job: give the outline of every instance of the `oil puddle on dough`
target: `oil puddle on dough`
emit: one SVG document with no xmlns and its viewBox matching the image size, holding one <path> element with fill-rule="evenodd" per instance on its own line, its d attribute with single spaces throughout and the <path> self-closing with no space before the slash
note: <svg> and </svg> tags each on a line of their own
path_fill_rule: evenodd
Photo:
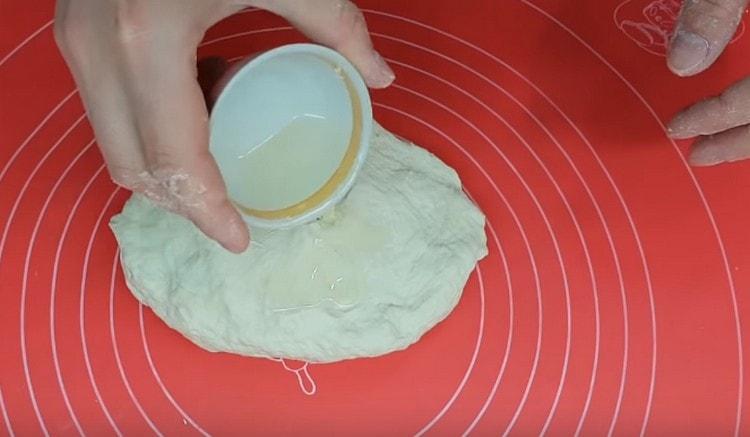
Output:
<svg viewBox="0 0 750 437">
<path fill-rule="evenodd" d="M 361 219 L 349 220 L 337 220 L 335 210 L 320 221 L 319 225 L 321 231 L 316 238 L 299 241 L 298 250 L 289 256 L 284 269 L 299 274 L 291 274 L 283 280 L 270 284 L 267 290 L 266 301 L 269 308 L 276 313 L 311 308 L 330 302 L 343 309 L 353 307 L 361 300 L 367 287 L 366 274 L 367 266 L 362 264 L 363 257 L 357 255 L 378 251 L 390 240 L 387 230 Z"/>
</svg>

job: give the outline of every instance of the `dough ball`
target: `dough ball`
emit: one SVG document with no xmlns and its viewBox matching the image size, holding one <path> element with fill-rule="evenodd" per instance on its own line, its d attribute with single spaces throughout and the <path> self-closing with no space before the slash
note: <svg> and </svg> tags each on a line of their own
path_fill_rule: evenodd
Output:
<svg viewBox="0 0 750 437">
<path fill-rule="evenodd" d="M 251 248 L 239 256 L 228 252 L 206 237 L 186 219 L 157 207 L 143 197 L 135 194 L 110 224 L 121 247 L 121 259 L 127 283 L 136 298 L 155 312 L 165 322 L 204 349 L 252 356 L 289 358 L 317 362 L 330 362 L 352 358 L 377 356 L 408 347 L 449 314 L 456 305 L 474 265 L 487 254 L 483 215 L 462 191 L 460 179 L 453 170 L 422 148 L 403 142 L 376 125 L 368 158 L 350 194 L 330 213 L 314 223 L 283 231 L 253 230 Z"/>
</svg>

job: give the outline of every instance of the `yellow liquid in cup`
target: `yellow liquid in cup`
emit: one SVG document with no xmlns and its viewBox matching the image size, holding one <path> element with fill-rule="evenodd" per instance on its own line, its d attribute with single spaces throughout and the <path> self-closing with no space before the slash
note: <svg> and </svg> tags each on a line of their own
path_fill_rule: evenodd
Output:
<svg viewBox="0 0 750 437">
<path fill-rule="evenodd" d="M 359 143 L 362 133 L 362 110 L 359 99 L 349 78 L 341 75 L 350 97 L 352 112 L 352 126 L 348 142 L 341 145 L 342 150 L 330 142 L 330 134 L 336 126 L 332 120 L 308 115 L 296 118 L 292 123 L 267 140 L 259 147 L 239 159 L 246 160 L 244 171 L 248 174 L 248 190 L 253 190 L 252 195 L 269 205 L 286 204 L 279 208 L 263 208 L 233 199 L 236 206 L 245 214 L 265 219 L 277 219 L 297 216 L 321 204 L 333 195 L 353 169 L 360 149 Z M 292 156 L 304 144 L 309 144 L 312 150 L 326 150 L 312 159 L 325 160 L 327 170 L 335 161 L 334 171 L 326 173 L 318 166 L 314 176 L 330 175 L 323 185 L 317 187 L 304 177 L 310 174 L 287 171 L 274 160 Z M 286 177 L 294 180 L 286 183 L 288 188 L 273 186 L 264 195 L 258 188 L 251 188 L 255 183 L 257 187 L 268 187 L 272 180 L 278 182 Z M 263 177 L 255 178 L 250 171 L 262 167 L 266 169 Z M 271 145 L 282 145 L 284 150 L 277 152 Z M 256 150 L 261 152 L 257 157 L 252 156 Z M 282 173 L 275 176 L 270 175 L 275 172 Z M 302 195 L 312 190 L 309 196 Z M 343 150 L 343 158 L 333 159 L 342 155 Z M 290 205 L 285 203 L 296 201 Z M 262 152 L 267 146 L 268 151 Z"/>
<path fill-rule="evenodd" d="M 238 158 L 238 164 L 243 175 L 246 192 L 244 197 L 245 205 L 255 210 L 268 211 L 281 210 L 310 197 L 325 184 L 341 163 L 341 157 L 345 154 L 348 144 L 344 142 L 335 143 L 330 140 L 341 136 L 337 134 L 337 127 L 331 120 L 316 116 L 302 116 L 295 118 L 292 122 L 245 155 Z"/>
</svg>

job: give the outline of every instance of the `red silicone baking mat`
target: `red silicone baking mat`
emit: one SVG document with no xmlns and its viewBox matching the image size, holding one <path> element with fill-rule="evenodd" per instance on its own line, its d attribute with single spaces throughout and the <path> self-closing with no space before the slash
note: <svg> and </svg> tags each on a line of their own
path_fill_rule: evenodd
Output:
<svg viewBox="0 0 750 437">
<path fill-rule="evenodd" d="M 384 357 L 324 365 L 254 359 L 204 352 L 171 330 L 131 296 L 122 279 L 115 241 L 106 223 L 129 196 L 108 179 L 74 85 L 53 43 L 51 0 L 0 2 L 0 267 L 0 434 L 217 434 L 242 431 L 263 434 L 483 434 L 730 434 L 750 430 L 747 363 L 750 274 L 750 163 L 692 170 L 685 163 L 686 144 L 669 141 L 663 124 L 679 108 L 750 73 L 750 36 L 740 36 L 713 70 L 690 80 L 673 77 L 664 66 L 664 42 L 679 3 L 669 0 L 361 1 L 375 42 L 399 76 L 392 88 L 372 93 L 377 119 L 387 128 L 428 148 L 459 171 L 468 192 L 487 214 L 489 254 L 471 278 L 456 311 L 411 349 Z M 263 12 L 247 10 L 210 30 L 199 54 L 236 57 L 301 39 L 284 21 Z"/>
</svg>

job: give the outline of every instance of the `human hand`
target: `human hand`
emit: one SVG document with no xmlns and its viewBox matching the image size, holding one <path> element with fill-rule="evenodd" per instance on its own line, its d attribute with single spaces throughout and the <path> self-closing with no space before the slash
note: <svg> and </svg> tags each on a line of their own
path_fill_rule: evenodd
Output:
<svg viewBox="0 0 750 437">
<path fill-rule="evenodd" d="M 693 145 L 689 158 L 691 165 L 704 166 L 750 158 L 750 76 L 730 87 L 720 95 L 695 104 L 675 116 L 668 126 L 669 136 L 676 139 L 700 137 Z M 668 54 L 668 67 L 679 76 L 690 76 L 704 71 L 716 61 L 734 35 L 748 4 L 748 0 L 685 0 L 683 7 Z"/>
<path fill-rule="evenodd" d="M 250 244 L 247 226 L 229 200 L 218 168 L 208 149 L 208 115 L 196 72 L 196 49 L 206 30 L 220 20 L 248 6 L 260 7 L 284 17 L 313 40 L 337 50 L 354 64 L 370 87 L 380 88 L 388 86 L 394 79 L 393 72 L 373 48 L 362 13 L 347 0 L 58 0 L 55 23 L 56 41 L 75 78 L 111 177 L 118 185 L 144 194 L 162 206 L 187 217 L 203 232 L 230 251 L 241 252 Z"/>
</svg>

